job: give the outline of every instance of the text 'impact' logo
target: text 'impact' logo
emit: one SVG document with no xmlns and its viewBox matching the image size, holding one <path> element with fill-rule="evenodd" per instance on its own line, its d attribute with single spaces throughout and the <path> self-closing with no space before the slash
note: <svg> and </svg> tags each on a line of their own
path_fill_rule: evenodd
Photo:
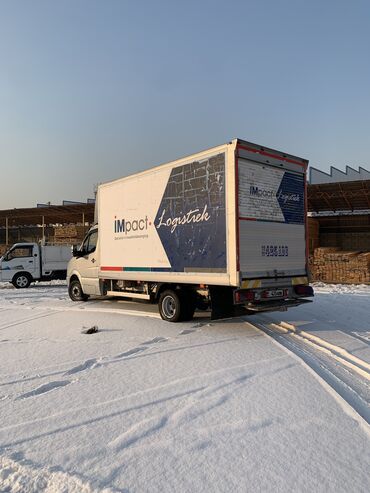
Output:
<svg viewBox="0 0 370 493">
<path fill-rule="evenodd" d="M 280 190 L 277 194 L 274 190 L 269 190 L 261 188 L 257 186 L 251 185 L 250 188 L 250 196 L 261 198 L 276 198 L 281 201 L 285 204 L 288 202 L 300 202 L 300 194 L 296 193 L 284 193 Z"/>
<path fill-rule="evenodd" d="M 123 233 L 127 235 L 130 232 L 134 232 L 143 231 L 148 229 L 148 225 L 152 225 L 149 221 L 147 216 L 144 218 L 138 219 L 134 219 L 129 221 L 125 219 L 114 219 L 114 233 Z"/>
</svg>

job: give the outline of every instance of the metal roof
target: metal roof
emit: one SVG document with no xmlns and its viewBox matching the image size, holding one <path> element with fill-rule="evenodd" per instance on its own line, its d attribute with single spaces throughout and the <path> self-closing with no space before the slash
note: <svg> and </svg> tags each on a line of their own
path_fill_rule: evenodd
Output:
<svg viewBox="0 0 370 493">
<path fill-rule="evenodd" d="M 370 179 L 368 180 L 346 181 L 342 182 L 313 184 L 308 184 L 308 211 L 312 212 L 329 211 L 365 211 L 370 209 Z"/>
<path fill-rule="evenodd" d="M 56 206 L 52 205 L 39 208 L 26 208 L 2 210 L 0 212 L 0 226 L 5 227 L 7 219 L 9 226 L 21 226 L 40 225 L 44 223 L 45 225 L 56 224 L 83 223 L 83 221 L 92 223 L 94 219 L 94 204 L 75 204 L 71 205 Z"/>
<path fill-rule="evenodd" d="M 342 182 L 364 180 L 370 180 L 370 171 L 369 171 L 362 167 L 358 167 L 358 171 L 350 166 L 346 166 L 345 172 L 333 166 L 330 167 L 330 172 L 328 173 L 311 166 L 309 169 L 309 183 L 313 185 L 314 184 L 329 183 Z"/>
</svg>

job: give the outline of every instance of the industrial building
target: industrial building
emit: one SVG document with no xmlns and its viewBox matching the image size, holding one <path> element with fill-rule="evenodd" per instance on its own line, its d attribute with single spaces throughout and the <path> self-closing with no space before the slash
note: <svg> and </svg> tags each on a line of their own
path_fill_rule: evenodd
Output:
<svg viewBox="0 0 370 493">
<path fill-rule="evenodd" d="M 366 283 L 370 282 L 370 172 L 362 167 L 356 170 L 348 166 L 344 172 L 332 166 L 329 174 L 311 167 L 309 174 L 308 199 L 309 229 L 309 244 L 312 276 L 314 280 L 321 280 L 327 282 L 359 282 Z"/>
</svg>

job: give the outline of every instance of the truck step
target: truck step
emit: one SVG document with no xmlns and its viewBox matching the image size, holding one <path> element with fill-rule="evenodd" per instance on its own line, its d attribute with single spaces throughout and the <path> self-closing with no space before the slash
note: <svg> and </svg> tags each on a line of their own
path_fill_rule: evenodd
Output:
<svg viewBox="0 0 370 493">
<path fill-rule="evenodd" d="M 123 297 L 128 298 L 134 298 L 150 300 L 150 295 L 147 294 L 137 293 L 126 291 L 107 291 L 107 296 Z"/>
</svg>

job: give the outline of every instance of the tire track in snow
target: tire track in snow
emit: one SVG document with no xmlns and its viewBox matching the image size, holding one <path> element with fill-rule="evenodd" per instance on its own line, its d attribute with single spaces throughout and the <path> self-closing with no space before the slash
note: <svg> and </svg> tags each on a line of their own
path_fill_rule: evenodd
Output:
<svg viewBox="0 0 370 493">
<path fill-rule="evenodd" d="M 312 342 L 291 332 L 287 328 L 271 323 L 262 323 L 254 322 L 252 325 L 264 333 L 285 349 L 309 369 L 311 373 L 337 401 L 345 412 L 358 422 L 358 423 L 370 437 L 370 408 L 369 404 L 370 390 L 366 379 L 361 378 L 358 374 L 350 372 L 349 368 L 328 352 L 324 351 Z"/>
<path fill-rule="evenodd" d="M 198 395 L 193 396 L 191 401 L 181 409 L 172 414 L 171 419 L 178 426 L 197 419 L 205 415 L 209 412 L 223 405 L 231 398 L 233 393 L 247 381 L 255 376 L 254 372 L 237 376 L 237 377 L 229 381 L 219 384 L 212 385 L 207 388 Z"/>
<path fill-rule="evenodd" d="M 17 428 L 24 427 L 28 428 L 33 425 L 38 423 L 45 422 L 64 416 L 75 413 L 79 414 L 84 411 L 94 410 L 117 403 L 134 398 L 147 395 L 154 391 L 157 395 L 159 391 L 164 391 L 174 386 L 183 383 L 199 380 L 200 375 L 192 375 L 181 378 L 178 378 L 160 385 L 136 391 L 129 394 L 112 399 L 82 406 L 71 408 L 46 416 L 29 420 L 19 423 L 5 426 L 0 428 L 0 431 L 4 431 Z M 203 373 L 200 377 L 207 377 L 221 375 L 226 372 L 245 369 L 251 366 L 254 367 L 267 362 L 275 362 L 289 359 L 286 355 L 264 359 L 260 359 L 259 361 L 220 368 Z M 188 393 L 181 393 L 175 397 L 181 397 L 201 390 L 205 391 L 208 387 L 202 386 L 189 391 Z M 273 370 L 273 373 L 295 366 L 290 364 L 282 368 Z M 163 402 L 169 399 L 162 399 L 158 402 Z"/>
<path fill-rule="evenodd" d="M 343 365 L 351 369 L 370 382 L 370 364 L 354 355 L 337 345 L 332 344 L 317 336 L 306 331 L 298 329 L 292 324 L 286 322 L 282 322 L 278 324 L 271 323 L 270 326 L 280 329 L 291 331 L 296 338 L 300 338 L 317 349 L 325 353 Z"/>
<path fill-rule="evenodd" d="M 216 384 L 204 387 L 189 395 L 185 396 L 190 401 L 178 409 L 163 415 L 146 418 L 135 423 L 108 443 L 108 447 L 112 448 L 116 453 L 134 445 L 138 445 L 142 446 L 145 441 L 166 427 L 168 427 L 175 433 L 179 426 L 184 426 L 197 419 L 206 415 L 213 410 L 223 405 L 230 399 L 234 392 L 255 374 L 252 373 L 239 376 L 221 384 Z"/>
<path fill-rule="evenodd" d="M 108 447 L 113 448 L 114 451 L 117 452 L 121 451 L 133 445 L 137 444 L 143 440 L 148 438 L 165 427 L 168 421 L 168 417 L 166 416 L 159 417 L 155 416 L 141 421 L 136 423 L 123 433 L 114 438 L 113 440 L 108 443 Z"/>
<path fill-rule="evenodd" d="M 52 316 L 56 314 L 56 312 L 51 312 L 53 313 L 49 313 L 26 318 L 21 320 L 15 321 L 17 322 L 8 323 L 2 326 L 0 326 L 0 330 L 5 330 L 12 327 L 25 323 L 34 321 L 39 319 L 49 317 L 47 316 Z"/>
<path fill-rule="evenodd" d="M 60 306 L 56 305 L 52 306 L 38 305 L 34 306 L 22 304 L 22 305 L 15 303 L 17 309 L 30 310 L 48 311 L 52 310 L 56 312 L 67 312 L 90 313 L 99 313 L 101 314 L 108 313 L 131 316 L 155 318 L 156 319 L 161 319 L 159 313 L 148 311 L 133 310 L 131 309 L 107 308 L 103 307 L 97 308 L 90 308 L 90 305 L 96 305 L 103 302 L 105 300 L 98 300 L 96 301 L 80 302 L 75 302 L 73 306 Z M 14 308 L 13 304 L 10 308 Z M 54 300 L 51 297 L 50 300 Z M 89 306 L 86 306 L 88 302 Z"/>
</svg>

